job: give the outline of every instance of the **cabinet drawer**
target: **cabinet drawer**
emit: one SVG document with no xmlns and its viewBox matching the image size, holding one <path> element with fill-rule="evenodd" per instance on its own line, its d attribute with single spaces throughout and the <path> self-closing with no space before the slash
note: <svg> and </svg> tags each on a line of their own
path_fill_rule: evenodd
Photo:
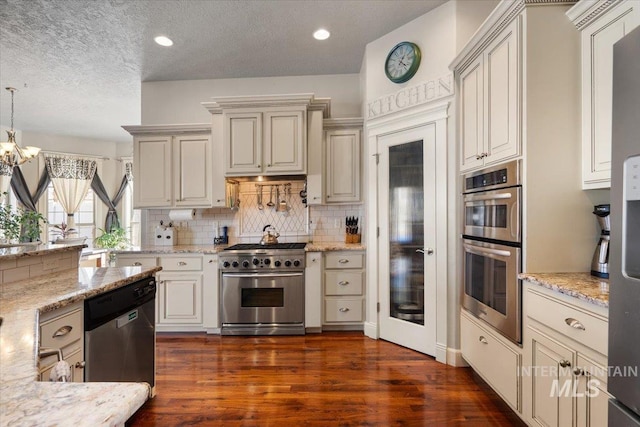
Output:
<svg viewBox="0 0 640 427">
<path fill-rule="evenodd" d="M 331 253 L 325 255 L 325 269 L 344 269 L 359 268 L 363 268 L 363 254 L 357 253 L 353 254 L 347 253 Z"/>
<path fill-rule="evenodd" d="M 461 350 L 464 358 L 513 408 L 520 409 L 518 395 L 520 355 L 502 342 L 494 334 L 490 333 L 473 321 L 469 319 L 464 311 L 461 317 Z"/>
<path fill-rule="evenodd" d="M 608 337 L 608 322 L 587 312 L 576 307 L 573 307 L 559 300 L 552 299 L 537 293 L 529 290 L 526 296 L 526 312 L 528 317 L 550 328 L 571 338 L 577 342 L 589 347 L 603 355 L 607 355 Z"/>
<path fill-rule="evenodd" d="M 360 271 L 341 271 L 325 271 L 325 295 L 363 295 L 364 272 Z"/>
<path fill-rule="evenodd" d="M 83 333 L 82 320 L 82 310 L 78 309 L 46 322 L 41 323 L 40 328 L 40 346 L 45 347 L 61 349 L 66 346 L 82 338 Z"/>
<path fill-rule="evenodd" d="M 156 266 L 156 257 L 125 257 L 117 256 L 116 263 L 116 267 L 140 266 L 145 267 L 151 267 Z"/>
<path fill-rule="evenodd" d="M 341 298 L 339 299 L 325 299 L 325 322 L 363 322 L 363 298 Z"/>
<path fill-rule="evenodd" d="M 160 260 L 159 265 L 162 266 L 165 271 L 169 270 L 174 271 L 202 271 L 202 257 L 161 257 Z"/>
</svg>

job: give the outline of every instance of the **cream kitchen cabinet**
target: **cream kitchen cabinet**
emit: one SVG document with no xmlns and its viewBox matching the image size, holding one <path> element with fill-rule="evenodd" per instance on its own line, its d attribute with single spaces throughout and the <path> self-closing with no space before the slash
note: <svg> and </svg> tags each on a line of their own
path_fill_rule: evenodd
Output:
<svg viewBox="0 0 640 427">
<path fill-rule="evenodd" d="M 172 331 L 178 330 L 183 331 L 202 329 L 202 312 L 203 300 L 202 296 L 203 284 L 203 255 L 184 255 L 164 255 L 158 258 L 158 264 L 164 268 L 156 276 L 158 284 L 157 299 L 157 331 L 165 330 Z"/>
<path fill-rule="evenodd" d="M 365 286 L 364 253 L 357 251 L 346 251 L 342 252 L 326 252 L 324 258 L 323 286 L 324 290 L 323 329 L 362 329 L 364 320 L 364 304 Z"/>
<path fill-rule="evenodd" d="M 602 426 L 607 424 L 607 403 L 609 396 L 606 391 L 607 375 L 607 347 L 608 325 L 606 310 L 525 282 L 523 299 L 524 315 L 523 345 L 524 357 L 523 378 L 526 389 L 531 393 L 525 413 L 525 419 L 530 425 L 553 426 Z"/>
<path fill-rule="evenodd" d="M 522 414 L 522 379 L 520 375 L 520 369 L 522 365 L 522 353 L 519 347 L 508 340 L 463 309 L 460 318 L 460 343 L 462 355 L 467 362 L 507 403 L 518 414 Z"/>
<path fill-rule="evenodd" d="M 211 137 L 211 125 L 201 125 L 133 126 L 124 127 L 134 136 L 134 157 L 133 161 L 134 173 L 133 183 L 134 187 L 134 207 L 139 208 L 205 207 L 224 206 L 225 198 L 225 184 L 223 179 L 213 179 L 214 159 L 217 167 L 223 162 L 220 158 L 214 158 Z"/>
<path fill-rule="evenodd" d="M 236 111 L 223 113 L 224 127 L 225 172 L 228 176 L 304 174 L 306 170 L 306 108 L 294 109 L 273 108 L 256 111 Z"/>
<path fill-rule="evenodd" d="M 39 371 L 39 380 L 48 382 L 51 370 L 58 361 L 57 350 L 60 350 L 63 360 L 67 361 L 71 367 L 71 382 L 84 382 L 84 338 L 83 315 L 83 303 L 79 302 L 53 311 L 41 313 L 39 327 L 39 351 L 41 355 L 38 365 Z"/>
<path fill-rule="evenodd" d="M 322 270 L 323 258 L 321 252 L 309 252 L 306 254 L 305 275 L 305 330 L 308 332 L 321 332 L 322 322 L 322 303 L 323 299 L 322 286 Z"/>
<path fill-rule="evenodd" d="M 609 188 L 611 167 L 612 97 L 613 44 L 640 24 L 640 2 L 634 0 L 612 1 L 588 1 L 582 0 L 568 11 L 567 15 L 581 33 L 582 55 L 582 179 L 583 189 Z"/>
<path fill-rule="evenodd" d="M 520 40 L 520 21 L 516 19 L 494 38 L 480 54 L 470 62 L 456 70 L 457 82 L 459 89 L 459 124 L 458 128 L 461 151 L 460 171 L 466 171 L 479 167 L 496 163 L 520 154 L 519 128 L 520 124 L 519 102 L 522 84 L 519 64 L 521 55 Z"/>
<path fill-rule="evenodd" d="M 307 179 L 307 196 L 308 204 L 315 205 L 338 203 L 361 203 L 361 177 L 362 173 L 361 158 L 362 147 L 361 138 L 363 118 L 341 118 L 339 119 L 324 119 L 323 124 L 323 134 L 320 146 L 310 138 L 309 153 L 309 175 Z"/>
</svg>

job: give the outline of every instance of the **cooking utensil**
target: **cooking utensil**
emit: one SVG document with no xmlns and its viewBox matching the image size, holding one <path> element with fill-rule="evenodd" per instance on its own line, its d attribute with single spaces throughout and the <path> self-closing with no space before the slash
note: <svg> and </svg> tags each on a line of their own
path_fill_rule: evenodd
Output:
<svg viewBox="0 0 640 427">
<path fill-rule="evenodd" d="M 259 185 L 255 185 L 258 187 L 259 187 L 258 198 L 258 206 L 257 206 L 259 210 L 263 210 L 264 208 L 263 203 L 262 205 L 263 193 L 263 186 Z"/>
<path fill-rule="evenodd" d="M 270 191 L 269 202 L 267 204 L 268 207 L 272 207 L 275 206 L 275 205 L 272 200 L 273 200 L 273 185 L 270 186 Z"/>
<path fill-rule="evenodd" d="M 276 212 L 278 212 L 282 213 L 287 212 L 287 204 L 284 198 L 284 194 L 282 199 L 280 199 L 280 193 L 279 186 L 276 186 L 276 199 L 278 202 L 278 204 L 276 208 Z M 284 187 L 282 191 L 285 191 Z"/>
<path fill-rule="evenodd" d="M 278 240 L 276 239 L 281 235 L 270 225 L 272 224 L 269 224 L 265 226 L 264 225 L 263 232 L 265 232 L 260 242 L 259 241 L 260 245 L 264 245 L 277 244 Z M 272 233 L 273 230 L 273 235 Z"/>
</svg>

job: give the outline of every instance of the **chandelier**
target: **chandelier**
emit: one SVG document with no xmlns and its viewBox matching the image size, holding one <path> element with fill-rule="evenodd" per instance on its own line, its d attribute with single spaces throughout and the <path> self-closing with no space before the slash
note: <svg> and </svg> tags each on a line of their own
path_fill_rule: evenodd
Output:
<svg viewBox="0 0 640 427">
<path fill-rule="evenodd" d="M 15 130 L 13 129 L 14 115 L 14 93 L 18 90 L 12 87 L 8 87 L 5 89 L 11 93 L 11 129 L 7 131 L 8 137 L 8 142 L 0 142 L 0 163 L 12 167 L 23 164 L 27 161 L 32 159 L 38 155 L 41 148 L 29 146 L 22 148 L 18 145 L 15 139 Z"/>
</svg>

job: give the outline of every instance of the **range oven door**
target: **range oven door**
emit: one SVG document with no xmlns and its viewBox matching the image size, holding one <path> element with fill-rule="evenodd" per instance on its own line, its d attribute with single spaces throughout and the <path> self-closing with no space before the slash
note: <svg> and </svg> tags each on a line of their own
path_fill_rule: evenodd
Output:
<svg viewBox="0 0 640 427">
<path fill-rule="evenodd" d="M 222 326 L 229 325 L 282 324 L 302 324 L 304 320 L 304 272 L 294 272 L 292 273 L 223 273 L 221 284 L 221 314 Z"/>
<path fill-rule="evenodd" d="M 464 239 L 464 289 L 462 305 L 474 315 L 488 323 L 509 339 L 517 343 L 521 343 L 521 295 L 522 285 L 517 276 L 521 268 L 521 252 L 520 248 L 510 246 Z"/>
<path fill-rule="evenodd" d="M 464 194 L 464 235 L 513 242 L 520 242 L 520 207 L 521 187 L 512 187 L 495 190 Z"/>
</svg>

